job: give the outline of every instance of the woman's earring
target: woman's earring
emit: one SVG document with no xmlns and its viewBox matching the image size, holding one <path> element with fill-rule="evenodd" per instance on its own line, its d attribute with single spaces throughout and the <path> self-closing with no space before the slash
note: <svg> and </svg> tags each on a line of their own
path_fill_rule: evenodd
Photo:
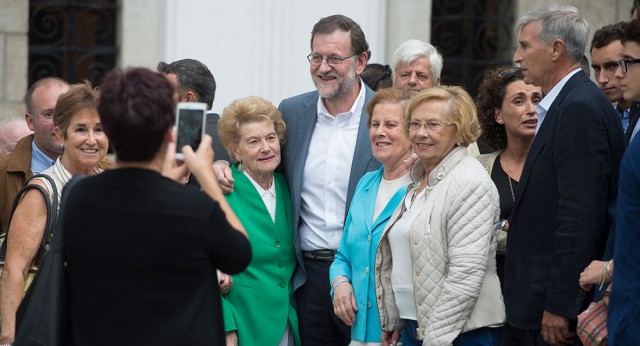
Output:
<svg viewBox="0 0 640 346">
<path fill-rule="evenodd" d="M 239 160 L 238 166 L 238 170 L 241 172 L 245 171 L 244 170 L 243 163 L 242 165 L 242 160 Z"/>
</svg>

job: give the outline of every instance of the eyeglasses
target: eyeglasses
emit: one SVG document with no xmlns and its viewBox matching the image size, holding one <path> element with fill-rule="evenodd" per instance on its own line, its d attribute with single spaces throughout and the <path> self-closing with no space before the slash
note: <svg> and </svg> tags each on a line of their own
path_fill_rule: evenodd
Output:
<svg viewBox="0 0 640 346">
<path fill-rule="evenodd" d="M 341 65 L 344 61 L 352 57 L 356 56 L 355 54 L 350 56 L 344 57 L 333 55 L 328 57 L 324 57 L 318 54 L 312 53 L 307 56 L 308 61 L 312 65 L 317 66 L 322 64 L 323 60 L 327 61 L 328 65 L 333 66 L 337 66 Z"/>
<path fill-rule="evenodd" d="M 506 77 L 510 76 L 522 70 L 518 67 L 517 67 L 515 68 L 508 69 L 503 71 L 498 74 L 498 77 L 502 79 Z"/>
<path fill-rule="evenodd" d="M 409 121 L 405 123 L 405 126 L 408 131 L 409 130 L 413 131 L 417 131 L 422 127 L 424 126 L 428 131 L 432 132 L 436 132 L 446 126 L 454 125 L 456 124 L 444 122 L 431 121 L 427 121 L 423 123 L 418 121 Z"/>
<path fill-rule="evenodd" d="M 33 117 L 34 117 L 49 121 L 53 119 L 54 113 L 54 111 L 52 110 L 47 110 L 38 115 L 39 114 L 34 114 L 28 113 Z"/>
<path fill-rule="evenodd" d="M 626 74 L 628 70 L 628 65 L 639 63 L 640 63 L 640 59 L 623 59 L 618 61 L 619 64 L 623 74 Z"/>
</svg>

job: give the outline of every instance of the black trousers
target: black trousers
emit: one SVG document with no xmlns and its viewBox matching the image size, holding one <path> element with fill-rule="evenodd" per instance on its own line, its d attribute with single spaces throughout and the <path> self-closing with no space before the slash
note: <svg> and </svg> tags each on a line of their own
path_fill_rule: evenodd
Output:
<svg viewBox="0 0 640 346">
<path fill-rule="evenodd" d="M 305 346 L 327 346 L 331 345 L 340 346 L 347 346 L 350 342 L 350 328 L 334 314 L 330 293 L 329 269 L 332 262 L 305 258 L 305 267 L 307 275 L 307 279 L 305 283 L 298 291 L 297 295 L 299 327 L 302 345 Z"/>
</svg>

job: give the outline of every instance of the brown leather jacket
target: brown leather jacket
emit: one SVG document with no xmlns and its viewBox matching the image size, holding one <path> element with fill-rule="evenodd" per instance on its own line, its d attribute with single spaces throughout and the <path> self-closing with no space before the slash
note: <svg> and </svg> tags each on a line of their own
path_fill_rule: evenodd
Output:
<svg viewBox="0 0 640 346">
<path fill-rule="evenodd" d="M 33 176 L 31 169 L 32 151 L 32 143 L 34 136 L 33 134 L 21 139 L 16 145 L 14 151 L 6 155 L 0 159 L 0 230 L 4 233 L 7 229 L 8 220 L 12 204 L 17 193 L 27 180 Z"/>
</svg>

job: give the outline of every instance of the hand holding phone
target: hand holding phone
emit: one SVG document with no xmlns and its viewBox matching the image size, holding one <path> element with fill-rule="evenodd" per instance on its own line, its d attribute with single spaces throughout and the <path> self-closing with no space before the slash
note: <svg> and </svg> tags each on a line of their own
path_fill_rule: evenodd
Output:
<svg viewBox="0 0 640 346">
<path fill-rule="evenodd" d="M 186 145 L 189 145 L 193 150 L 197 149 L 202 139 L 205 132 L 206 112 L 207 105 L 204 103 L 181 102 L 177 104 L 176 121 L 176 158 L 179 160 L 184 161 L 184 156 L 180 150 Z"/>
</svg>

